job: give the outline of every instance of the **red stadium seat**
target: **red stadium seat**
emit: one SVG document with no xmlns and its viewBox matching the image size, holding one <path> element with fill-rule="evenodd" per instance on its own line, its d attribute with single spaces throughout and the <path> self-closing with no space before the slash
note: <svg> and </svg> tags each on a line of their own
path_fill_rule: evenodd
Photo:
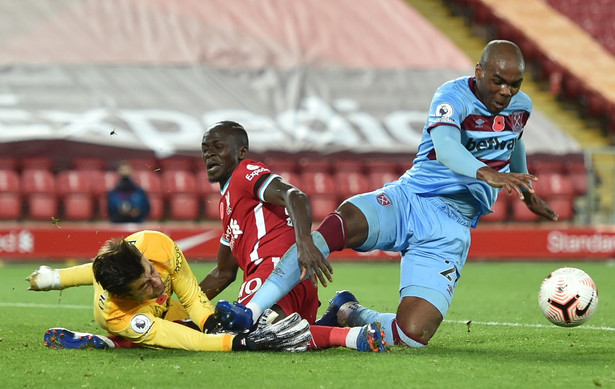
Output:
<svg viewBox="0 0 615 389">
<path fill-rule="evenodd" d="M 21 218 L 22 214 L 22 196 L 18 193 L 14 193 L 0 192 L 0 220 L 16 220 Z"/>
<path fill-rule="evenodd" d="M 572 198 L 562 197 L 557 197 L 555 198 L 549 199 L 548 203 L 551 207 L 559 216 L 558 221 L 571 221 L 574 217 L 574 203 Z"/>
<path fill-rule="evenodd" d="M 0 158 L 0 170 L 17 170 L 19 166 L 18 163 L 17 159 L 8 157 L 3 157 L 5 158 Z"/>
<path fill-rule="evenodd" d="M 532 184 L 538 196 L 544 199 L 550 198 L 554 196 L 572 198 L 575 193 L 573 185 L 569 178 L 559 173 L 552 173 L 550 174 L 546 173 L 539 176 L 539 181 Z"/>
<path fill-rule="evenodd" d="M 323 194 L 334 194 L 336 184 L 330 174 L 325 172 L 319 171 L 316 172 L 312 171 L 308 171 L 302 173 L 300 177 L 301 181 L 301 189 L 309 195 L 318 194 L 318 193 Z"/>
<path fill-rule="evenodd" d="M 21 159 L 21 163 L 20 163 L 22 171 L 32 169 L 39 170 L 37 169 L 43 170 L 52 171 L 54 166 L 53 159 L 46 157 L 26 157 Z"/>
<path fill-rule="evenodd" d="M 265 158 L 264 163 L 270 168 L 272 172 L 279 174 L 281 172 L 287 172 L 296 173 L 298 169 L 297 162 L 296 160 L 289 158 Z"/>
<path fill-rule="evenodd" d="M 85 157 L 81 158 L 74 158 L 71 164 L 73 170 L 101 171 L 105 170 L 106 162 L 104 159 L 98 158 L 90 158 Z"/>
<path fill-rule="evenodd" d="M 94 219 L 95 213 L 93 198 L 92 194 L 84 193 L 69 193 L 61 196 L 61 203 L 63 210 L 61 219 L 64 220 L 85 221 Z"/>
<path fill-rule="evenodd" d="M 335 187 L 335 192 L 338 198 L 338 202 L 340 202 L 355 194 L 367 192 L 370 188 L 368 181 L 363 172 L 355 171 L 341 171 L 334 174 Z"/>
<path fill-rule="evenodd" d="M 586 194 L 588 185 L 587 179 L 588 180 L 587 174 L 584 172 L 577 172 L 575 173 L 571 173 L 567 175 L 568 180 L 572 183 L 574 194 L 578 196 Z"/>
<path fill-rule="evenodd" d="M 169 207 L 169 217 L 175 220 L 195 220 L 200 217 L 199 206 L 199 201 L 195 175 L 189 171 L 181 170 L 163 170 L 161 181 L 163 189 L 163 196 L 165 197 Z"/>
<path fill-rule="evenodd" d="M 161 177 L 159 173 L 149 170 L 135 170 L 133 174 L 133 178 L 135 182 L 139 185 L 149 194 L 160 194 L 163 190 Z"/>
<path fill-rule="evenodd" d="M 174 156 L 163 159 L 159 160 L 160 167 L 162 171 L 177 170 L 191 171 L 195 165 L 194 160 L 196 159 L 193 157 L 188 157 Z"/>
<path fill-rule="evenodd" d="M 511 220 L 517 222 L 535 222 L 541 219 L 540 217 L 529 210 L 524 202 L 517 198 L 511 198 Z"/>
<path fill-rule="evenodd" d="M 89 171 L 85 170 L 67 170 L 59 172 L 56 176 L 56 191 L 58 195 L 62 209 L 62 219 L 71 220 L 90 220 L 94 218 L 95 212 L 94 199 L 97 194 L 96 191 L 97 188 L 95 179 L 98 178 Z"/>
<path fill-rule="evenodd" d="M 52 217 L 59 218 L 58 206 L 58 202 L 56 194 L 55 182 L 55 178 L 51 171 L 43 169 L 27 169 L 22 172 L 21 177 L 21 190 L 25 197 L 26 205 L 26 217 L 33 220 L 45 220 L 50 221 Z"/>
<path fill-rule="evenodd" d="M 219 201 L 221 196 L 220 191 L 220 187 L 218 183 L 213 183 L 209 182 L 207 174 L 205 170 L 199 170 L 195 175 L 197 192 L 201 199 L 201 203 L 203 207 L 204 218 L 211 220 L 219 220 Z"/>
<path fill-rule="evenodd" d="M 0 169 L 0 192 L 20 193 L 21 190 L 19 174 L 13 170 Z"/>
<path fill-rule="evenodd" d="M 19 219 L 22 215 L 22 199 L 20 189 L 20 181 L 18 173 L 13 170 L 0 170 L 0 219 L 5 220 L 13 219 L 14 220 Z"/>
<path fill-rule="evenodd" d="M 299 173 L 301 174 L 310 172 L 315 173 L 330 173 L 331 169 L 331 164 L 328 160 L 320 158 L 301 158 L 298 163 L 299 167 Z"/>
<path fill-rule="evenodd" d="M 55 186 L 55 176 L 50 171 L 41 169 L 27 169 L 22 172 L 21 177 L 21 189 L 24 194 L 39 193 L 46 193 L 55 194 L 56 187 Z"/>
<path fill-rule="evenodd" d="M 169 204 L 169 217 L 174 220 L 197 220 L 200 216 L 199 203 L 198 198 L 195 194 L 185 193 L 178 193 L 171 195 L 168 202 Z"/>
<path fill-rule="evenodd" d="M 130 158 L 125 161 L 131 166 L 134 171 L 138 171 L 147 170 L 151 172 L 155 172 L 159 170 L 160 166 L 159 162 L 153 158 Z"/>
<path fill-rule="evenodd" d="M 312 216 L 314 220 L 321 220 L 336 209 L 339 201 L 335 191 L 335 183 L 333 179 L 328 173 L 307 171 L 301 175 L 301 188 L 309 197 L 312 210 Z"/>
<path fill-rule="evenodd" d="M 359 159 L 338 159 L 332 162 L 332 166 L 334 173 L 343 172 L 361 172 L 359 173 L 365 172 L 366 167 L 363 161 Z"/>
<path fill-rule="evenodd" d="M 57 173 L 56 178 L 56 185 L 57 193 L 64 195 L 74 193 L 94 193 L 98 189 L 94 180 L 94 179 L 99 178 L 87 171 L 83 170 L 65 170 Z"/>
<path fill-rule="evenodd" d="M 27 206 L 26 218 L 36 220 L 52 221 L 52 218 L 59 218 L 57 196 L 53 193 L 32 193 L 26 196 Z"/>
</svg>

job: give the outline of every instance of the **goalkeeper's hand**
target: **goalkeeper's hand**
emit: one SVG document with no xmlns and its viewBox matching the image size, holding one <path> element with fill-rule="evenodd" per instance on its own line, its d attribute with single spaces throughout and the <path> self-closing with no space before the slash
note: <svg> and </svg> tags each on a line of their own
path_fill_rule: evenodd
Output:
<svg viewBox="0 0 615 389">
<path fill-rule="evenodd" d="M 60 277 L 58 269 L 53 269 L 47 266 L 43 265 L 38 268 L 40 269 L 35 271 L 29 276 L 25 279 L 30 283 L 28 290 L 40 291 L 57 290 L 62 289 L 60 282 Z"/>
<path fill-rule="evenodd" d="M 279 351 L 290 351 L 295 352 L 307 350 L 308 344 L 312 337 L 309 328 L 308 322 L 295 313 L 275 323 L 272 322 L 279 316 L 273 310 L 267 309 L 259 319 L 254 330 L 246 334 L 239 334 L 241 344 L 251 351 L 264 351 L 268 350 Z"/>
</svg>

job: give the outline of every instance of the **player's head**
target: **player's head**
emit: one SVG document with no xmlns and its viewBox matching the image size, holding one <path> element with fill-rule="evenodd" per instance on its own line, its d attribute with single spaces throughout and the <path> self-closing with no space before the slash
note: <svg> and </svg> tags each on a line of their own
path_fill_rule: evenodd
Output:
<svg viewBox="0 0 615 389">
<path fill-rule="evenodd" d="M 117 296 L 137 300 L 144 300 L 156 298 L 164 293 L 164 285 L 158 273 L 144 255 L 132 244 L 122 239 L 111 239 L 105 243 L 98 253 L 93 263 L 93 270 L 96 281 L 107 291 Z"/>
<path fill-rule="evenodd" d="M 206 166 L 208 178 L 210 182 L 226 183 L 234 170 L 242 160 L 246 158 L 249 148 L 248 138 L 246 130 L 238 123 L 231 121 L 224 121 L 213 124 L 204 134 L 202 140 L 202 157 Z"/>
<path fill-rule="evenodd" d="M 475 66 L 476 88 L 476 94 L 479 99 L 492 114 L 497 114 L 507 107 L 512 97 L 519 92 L 523 79 L 525 68 L 525 64 L 523 56 L 518 46 L 512 42 L 504 40 L 494 40 L 487 44 L 482 53 L 479 63 Z"/>
</svg>

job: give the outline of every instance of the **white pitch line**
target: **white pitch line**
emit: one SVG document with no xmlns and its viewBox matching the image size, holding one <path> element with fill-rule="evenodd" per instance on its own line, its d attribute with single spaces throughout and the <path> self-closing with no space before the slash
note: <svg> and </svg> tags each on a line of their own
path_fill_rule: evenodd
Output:
<svg viewBox="0 0 615 389">
<path fill-rule="evenodd" d="M 15 307 L 38 308 L 47 308 L 56 309 L 60 308 L 71 309 L 92 309 L 92 305 L 51 304 L 23 303 L 8 303 L 0 302 L 0 307 Z M 477 325 L 496 326 L 515 327 L 538 328 L 553 328 L 558 326 L 547 324 L 534 324 L 518 323 L 498 322 L 488 321 L 490 322 L 475 321 L 471 321 L 471 324 Z M 615 331 L 615 328 L 611 327 L 597 326 L 582 325 L 577 327 L 567 327 L 568 328 L 574 328 L 592 330 Z M 444 323 L 467 324 L 470 320 L 445 320 Z M 559 327 L 562 328 L 567 328 L 565 327 Z"/>
<path fill-rule="evenodd" d="M 0 302 L 0 307 L 13 307 L 36 308 L 47 308 L 56 309 L 60 308 L 71 309 L 93 309 L 92 305 L 83 305 L 61 304 L 49 304 L 27 303 L 10 303 Z"/>
<path fill-rule="evenodd" d="M 518 323 L 496 322 L 491 322 L 471 321 L 471 324 L 476 325 L 496 326 L 519 327 L 544 328 L 553 328 L 557 326 L 550 324 L 532 324 Z M 611 327 L 597 326 L 582 325 L 575 327 L 559 327 L 560 328 L 566 328 L 570 329 L 574 328 L 592 330 L 615 331 L 615 328 Z M 450 323 L 461 324 L 467 324 L 471 320 L 445 320 L 444 322 Z"/>
</svg>

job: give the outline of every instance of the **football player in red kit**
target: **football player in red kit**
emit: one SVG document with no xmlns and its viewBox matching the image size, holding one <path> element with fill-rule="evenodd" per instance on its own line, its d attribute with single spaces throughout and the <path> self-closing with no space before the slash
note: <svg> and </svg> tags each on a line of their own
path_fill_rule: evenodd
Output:
<svg viewBox="0 0 615 389">
<path fill-rule="evenodd" d="M 275 174 L 263 163 L 247 158 L 249 147 L 247 131 L 239 124 L 231 121 L 225 121 L 214 124 L 206 131 L 202 140 L 202 157 L 206 166 L 209 182 L 220 183 L 221 195 L 219 209 L 223 230 L 217 257 L 217 265 L 203 280 L 199 286 L 211 300 L 235 280 L 239 268 L 243 269 L 244 275 L 237 302 L 245 305 L 273 270 L 282 255 L 296 242 L 300 256 L 319 251 L 304 249 L 314 244 L 310 236 L 312 223 L 311 210 L 308 198 L 304 193 Z M 342 346 L 361 351 L 385 352 L 389 346 L 383 341 L 379 323 L 371 323 L 362 327 L 343 328 L 311 325 L 312 348 L 321 348 Z M 297 312 L 311 324 L 315 321 L 319 303 L 316 284 L 308 278 L 295 287 L 272 308 L 282 316 Z"/>
</svg>

